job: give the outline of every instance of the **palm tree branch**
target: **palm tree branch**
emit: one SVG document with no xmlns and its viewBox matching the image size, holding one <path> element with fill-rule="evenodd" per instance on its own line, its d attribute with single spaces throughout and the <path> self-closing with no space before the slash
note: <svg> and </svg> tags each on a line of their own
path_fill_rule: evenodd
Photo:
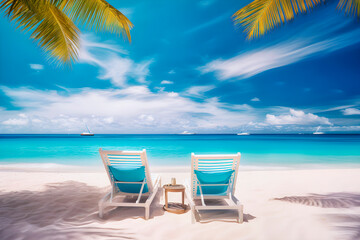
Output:
<svg viewBox="0 0 360 240">
<path fill-rule="evenodd" d="M 87 27 L 96 31 L 106 31 L 120 35 L 126 36 L 131 42 L 130 30 L 133 26 L 129 19 L 125 16 L 118 10 L 112 6 L 104 0 L 59 0 L 59 8 L 65 12 L 74 22 L 81 24 Z"/>
<path fill-rule="evenodd" d="M 79 43 L 78 29 L 71 20 L 50 1 L 42 0 L 42 4 L 37 4 L 40 0 L 15 0 L 17 1 L 16 5 L 12 5 L 14 0 L 4 0 L 0 6 L 0 10 L 9 10 L 7 7 L 14 6 L 9 13 L 10 21 L 14 22 L 20 30 L 27 32 L 31 32 L 30 38 L 34 39 L 43 50 L 49 53 L 51 57 L 59 63 L 67 63 L 69 64 L 77 58 Z M 29 5 L 32 6 L 30 9 Z"/>
<path fill-rule="evenodd" d="M 340 0 L 338 4 L 337 8 L 341 10 L 345 8 L 346 15 L 347 14 L 351 16 L 355 16 L 358 18 L 360 18 L 360 0 Z"/>
<path fill-rule="evenodd" d="M 281 24 L 293 19 L 295 15 L 305 12 L 322 2 L 322 0 L 255 0 L 238 11 L 233 15 L 233 19 L 236 25 L 241 25 L 244 27 L 249 39 L 261 36 L 270 30 Z"/>
</svg>

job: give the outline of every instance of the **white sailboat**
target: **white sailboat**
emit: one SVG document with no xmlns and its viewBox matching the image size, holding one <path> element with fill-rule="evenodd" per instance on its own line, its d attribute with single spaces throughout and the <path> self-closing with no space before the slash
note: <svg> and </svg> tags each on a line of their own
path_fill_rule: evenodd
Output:
<svg viewBox="0 0 360 240">
<path fill-rule="evenodd" d="M 94 135 L 89 129 L 87 125 L 88 124 L 85 124 L 87 131 L 88 132 L 85 132 L 81 133 L 81 136 L 94 136 Z"/>
<path fill-rule="evenodd" d="M 195 133 L 190 132 L 186 131 L 182 131 L 184 132 L 180 133 L 180 135 L 194 135 Z"/>
<path fill-rule="evenodd" d="M 236 134 L 239 136 L 243 136 L 250 135 L 250 133 L 249 132 L 245 132 L 245 131 L 247 127 L 245 126 L 242 127 L 242 132 Z"/>
<path fill-rule="evenodd" d="M 320 131 L 320 125 L 316 130 L 316 131 L 312 133 L 317 135 L 318 134 L 324 134 L 324 132 L 320 132 L 319 129 Z"/>
<path fill-rule="evenodd" d="M 250 135 L 250 133 L 246 132 L 240 132 L 242 133 L 237 133 L 237 135 L 242 136 L 246 135 Z"/>
</svg>

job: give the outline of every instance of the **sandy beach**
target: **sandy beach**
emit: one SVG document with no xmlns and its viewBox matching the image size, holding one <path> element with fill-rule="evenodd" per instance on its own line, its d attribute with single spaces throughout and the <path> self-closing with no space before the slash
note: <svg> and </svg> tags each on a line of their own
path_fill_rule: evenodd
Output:
<svg viewBox="0 0 360 240">
<path fill-rule="evenodd" d="M 238 224 L 235 219 L 236 213 L 231 211 L 209 212 L 202 212 L 200 216 L 201 221 L 191 225 L 190 212 L 179 215 L 162 211 L 163 192 L 159 191 L 151 207 L 151 215 L 149 220 L 145 221 L 143 208 L 125 208 L 109 209 L 103 220 L 98 217 L 98 201 L 110 187 L 106 173 L 99 170 L 92 172 L 68 172 L 4 171 L 0 172 L 0 239 L 168 239 L 321 239 L 328 240 L 335 239 L 354 240 L 360 238 L 360 169 L 329 169 L 246 171 L 239 171 L 236 195 L 244 205 L 244 223 Z M 173 172 L 165 173 L 157 172 L 161 175 L 163 184 L 169 183 L 171 177 L 176 177 L 180 183 L 190 176 L 188 172 Z M 171 201 L 179 201 L 181 196 L 174 194 L 170 195 Z"/>
</svg>

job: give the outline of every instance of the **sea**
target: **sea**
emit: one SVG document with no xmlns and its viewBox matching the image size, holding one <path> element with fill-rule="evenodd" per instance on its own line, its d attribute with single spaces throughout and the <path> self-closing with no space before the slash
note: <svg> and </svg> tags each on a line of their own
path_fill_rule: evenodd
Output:
<svg viewBox="0 0 360 240">
<path fill-rule="evenodd" d="M 0 134 L 0 165 L 4 167 L 13 165 L 20 166 L 51 166 L 55 168 L 59 166 L 98 167 L 103 165 L 98 151 L 100 147 L 105 150 L 139 150 L 146 149 L 150 166 L 183 167 L 190 166 L 191 158 L 191 153 L 200 154 L 224 154 L 241 153 L 241 162 L 240 166 L 244 169 L 271 169 L 326 168 L 343 168 L 360 167 L 360 135 L 352 134 L 316 135 L 308 134 L 246 135 L 242 136 L 226 134 L 197 134 L 193 135 L 159 134 L 130 135 L 124 134 L 95 134 L 95 136 L 82 136 L 74 134 Z"/>
</svg>

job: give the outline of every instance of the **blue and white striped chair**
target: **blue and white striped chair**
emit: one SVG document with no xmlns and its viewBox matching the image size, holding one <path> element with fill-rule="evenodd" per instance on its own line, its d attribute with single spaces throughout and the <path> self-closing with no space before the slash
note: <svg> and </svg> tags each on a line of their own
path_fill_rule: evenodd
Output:
<svg viewBox="0 0 360 240">
<path fill-rule="evenodd" d="M 212 210 L 233 209 L 238 210 L 238 222 L 243 223 L 243 206 L 234 195 L 241 154 L 239 153 L 231 155 L 196 155 L 192 152 L 191 159 L 191 182 L 187 188 L 187 197 L 191 209 L 192 223 L 195 223 L 195 212 L 201 210 Z M 228 205 L 210 205 L 206 204 L 206 199 L 224 199 Z M 197 199 L 201 199 L 201 205 L 196 205 L 195 203 Z"/>
<path fill-rule="evenodd" d="M 146 150 L 140 151 L 105 151 L 100 148 L 99 152 L 103 162 L 111 184 L 111 191 L 104 196 L 99 202 L 99 216 L 103 218 L 103 212 L 106 207 L 113 206 L 136 207 L 145 207 L 145 219 L 149 219 L 150 210 L 150 206 L 161 184 L 160 176 L 153 176 L 151 177 L 146 154 Z M 134 203 L 128 202 L 114 201 L 114 197 L 119 197 L 133 196 L 138 197 Z M 143 196 L 147 196 L 146 202 L 139 202 Z"/>
</svg>

